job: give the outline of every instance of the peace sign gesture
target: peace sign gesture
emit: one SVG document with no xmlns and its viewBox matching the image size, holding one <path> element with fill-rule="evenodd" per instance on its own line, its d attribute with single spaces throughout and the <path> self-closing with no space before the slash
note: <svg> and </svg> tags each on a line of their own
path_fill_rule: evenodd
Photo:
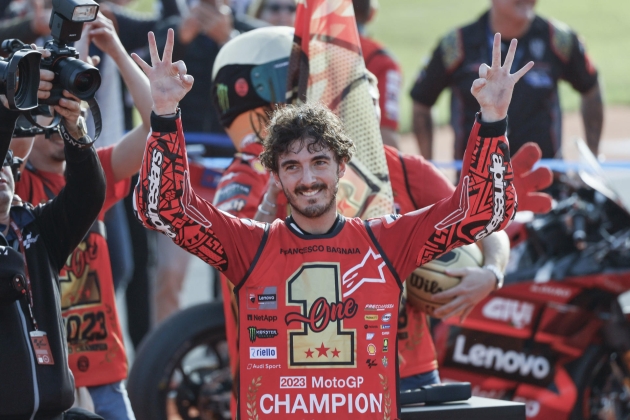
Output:
<svg viewBox="0 0 630 420">
<path fill-rule="evenodd" d="M 135 53 L 132 54 L 132 59 L 138 64 L 149 79 L 153 104 L 153 111 L 158 115 L 164 115 L 176 113 L 179 101 L 189 92 L 192 87 L 194 79 L 191 75 L 186 75 L 187 71 L 185 63 L 182 60 L 172 63 L 172 56 L 174 40 L 174 33 L 173 29 L 169 29 L 162 59 L 159 56 L 154 33 L 148 32 L 148 40 L 152 66 L 149 65 Z"/>
<path fill-rule="evenodd" d="M 514 86 L 518 80 L 534 66 L 532 60 L 514 74 L 510 74 L 510 70 L 514 59 L 517 43 L 516 39 L 512 39 L 503 67 L 501 64 L 501 36 L 498 32 L 494 37 L 491 68 L 486 64 L 482 64 L 479 69 L 479 78 L 474 81 L 470 91 L 480 104 L 483 122 L 490 122 L 502 120 L 507 116 L 507 112 L 511 99 Z"/>
</svg>

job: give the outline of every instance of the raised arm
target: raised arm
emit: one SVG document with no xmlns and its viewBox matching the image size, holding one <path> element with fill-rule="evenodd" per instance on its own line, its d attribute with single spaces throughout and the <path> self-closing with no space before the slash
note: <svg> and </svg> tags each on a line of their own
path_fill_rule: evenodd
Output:
<svg viewBox="0 0 630 420">
<path fill-rule="evenodd" d="M 92 146 L 85 147 L 68 140 L 64 137 L 66 168 L 65 173 L 66 185 L 56 197 L 45 205 L 37 207 L 35 211 L 40 213 L 39 219 L 43 240 L 47 242 L 51 258 L 56 267 L 57 271 L 61 269 L 69 255 L 78 245 L 84 237 L 102 209 L 106 193 L 105 176 L 96 152 Z M 61 123 L 71 138 L 77 139 L 81 137 L 77 124 L 77 120 L 80 113 L 80 100 L 63 90 L 64 97 L 54 108 L 55 112 L 61 114 L 63 118 Z"/>
<path fill-rule="evenodd" d="M 458 246 L 474 242 L 506 227 L 516 211 L 516 199 L 508 144 L 505 134 L 507 127 L 507 111 L 515 83 L 534 65 L 530 62 L 513 75 L 509 72 L 516 48 L 516 41 L 513 39 L 503 67 L 500 62 L 500 37 L 497 33 L 494 40 L 494 45 L 492 66 L 482 65 L 479 71 L 480 78 L 474 81 L 471 91 L 478 101 L 481 109 L 468 141 L 460 181 L 453 195 L 437 203 L 433 206 L 398 217 L 385 217 L 370 223 L 376 239 L 392 259 L 393 264 L 401 278 L 405 277 L 415 268 Z M 407 238 L 406 242 L 399 238 Z"/>
<path fill-rule="evenodd" d="M 178 103 L 192 87 L 193 79 L 187 74 L 184 62 L 171 63 L 174 32 L 170 29 L 162 60 L 159 57 L 154 35 L 149 33 L 149 43 L 152 65 L 151 67 L 134 53 L 133 57 L 149 78 L 153 103 L 152 132 L 146 146 L 138 184 L 134 191 L 134 200 L 137 218 L 147 227 L 167 235 L 178 245 L 225 273 L 228 278 L 236 283 L 241 281 L 254 260 L 260 245 L 266 236 L 266 225 L 255 223 L 246 219 L 239 219 L 219 210 L 195 194 L 190 184 L 188 163 Z"/>
</svg>

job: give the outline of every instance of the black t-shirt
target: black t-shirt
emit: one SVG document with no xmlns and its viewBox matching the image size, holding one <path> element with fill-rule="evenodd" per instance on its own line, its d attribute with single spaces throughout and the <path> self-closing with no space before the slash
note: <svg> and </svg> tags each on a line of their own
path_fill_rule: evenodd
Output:
<svg viewBox="0 0 630 420">
<path fill-rule="evenodd" d="M 535 66 L 516 84 L 508 113 L 509 117 L 508 136 L 512 153 L 516 152 L 525 142 L 534 141 L 540 145 L 544 158 L 553 158 L 560 149 L 561 131 L 561 116 L 557 88 L 558 79 L 566 80 L 579 92 L 583 93 L 591 89 L 597 82 L 597 74 L 576 34 L 564 24 L 536 16 L 528 32 L 520 39 L 512 69 L 513 73 L 530 61 L 535 61 Z M 485 12 L 476 22 L 450 32 L 439 43 L 429 63 L 421 72 L 410 93 L 414 101 L 429 106 L 433 105 L 444 88 L 451 87 L 451 124 L 455 132 L 455 158 L 462 159 L 467 136 L 480 106 L 470 92 L 473 81 L 478 77 L 478 69 L 481 64 L 491 62 L 493 34 L 489 27 L 489 12 Z M 509 39 L 502 42 L 502 62 L 508 50 Z"/>
</svg>

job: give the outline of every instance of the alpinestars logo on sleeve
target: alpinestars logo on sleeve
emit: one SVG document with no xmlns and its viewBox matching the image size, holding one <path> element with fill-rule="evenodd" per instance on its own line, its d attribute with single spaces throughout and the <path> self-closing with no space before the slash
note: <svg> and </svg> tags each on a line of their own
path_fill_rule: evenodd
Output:
<svg viewBox="0 0 630 420">
<path fill-rule="evenodd" d="M 492 217 L 488 224 L 479 232 L 475 235 L 475 239 L 478 240 L 487 236 L 496 230 L 503 221 L 505 217 L 506 209 L 505 182 L 505 174 L 508 166 L 504 164 L 503 155 L 492 153 L 492 162 L 488 169 L 493 181 L 493 196 Z"/>
<path fill-rule="evenodd" d="M 147 216 L 155 228 L 171 238 L 175 238 L 176 234 L 172 231 L 171 226 L 164 222 L 159 216 L 158 209 L 160 200 L 162 168 L 163 156 L 162 152 L 156 148 L 152 153 L 151 169 L 148 179 L 148 186 L 149 188 L 147 200 Z"/>
</svg>

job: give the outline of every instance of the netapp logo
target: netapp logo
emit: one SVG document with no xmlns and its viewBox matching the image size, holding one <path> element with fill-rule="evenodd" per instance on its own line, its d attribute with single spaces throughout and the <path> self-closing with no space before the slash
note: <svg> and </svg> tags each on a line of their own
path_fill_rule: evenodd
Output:
<svg viewBox="0 0 630 420">
<path fill-rule="evenodd" d="M 255 342 L 257 338 L 262 339 L 274 338 L 278 335 L 278 331 L 275 329 L 258 329 L 253 326 L 248 327 L 249 338 L 251 342 Z"/>
<path fill-rule="evenodd" d="M 276 347 L 249 347 L 250 355 L 250 359 L 277 359 L 277 352 Z"/>
<path fill-rule="evenodd" d="M 506 322 L 509 322 L 517 328 L 523 328 L 531 323 L 534 310 L 534 305 L 527 302 L 521 302 L 516 300 L 498 297 L 495 297 L 485 304 L 482 310 L 483 316 L 489 319 Z"/>
<path fill-rule="evenodd" d="M 171 230 L 171 226 L 163 222 L 158 213 L 159 200 L 160 196 L 161 182 L 163 156 L 162 152 L 155 148 L 152 153 L 151 170 L 148 178 L 149 186 L 147 201 L 147 214 L 151 222 L 156 229 L 164 233 L 171 238 L 175 238 L 176 234 Z"/>
<path fill-rule="evenodd" d="M 278 317 L 279 316 L 265 315 L 261 315 L 249 314 L 247 315 L 247 319 L 248 321 L 267 322 L 273 322 L 277 321 Z"/>
<path fill-rule="evenodd" d="M 505 217 L 505 179 L 506 165 L 504 165 L 503 156 L 493 153 L 492 156 L 492 163 L 488 168 L 493 180 L 493 187 L 494 193 L 492 213 L 492 217 L 489 223 L 474 237 L 478 240 L 488 235 L 496 230 Z"/>
<path fill-rule="evenodd" d="M 530 355 L 512 350 L 505 351 L 501 348 L 488 346 L 481 344 L 473 344 L 466 355 L 465 351 L 466 337 L 463 335 L 457 335 L 453 357 L 453 361 L 457 363 L 483 368 L 490 369 L 511 374 L 517 373 L 521 376 L 526 377 L 531 375 L 535 379 L 541 380 L 547 377 L 551 370 L 550 362 L 544 357 L 540 356 Z"/>
</svg>

